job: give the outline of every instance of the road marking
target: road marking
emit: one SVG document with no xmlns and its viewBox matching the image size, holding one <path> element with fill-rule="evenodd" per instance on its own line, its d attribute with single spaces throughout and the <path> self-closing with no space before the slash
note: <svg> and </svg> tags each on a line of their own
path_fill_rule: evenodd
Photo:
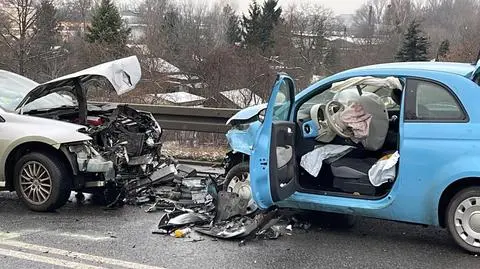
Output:
<svg viewBox="0 0 480 269">
<path fill-rule="evenodd" d="M 0 240 L 12 239 L 20 236 L 20 234 L 16 233 L 12 233 L 0 232 Z"/>
<path fill-rule="evenodd" d="M 0 248 L 0 255 L 2 255 L 30 261 L 37 262 L 54 265 L 68 268 L 97 269 L 103 269 L 103 267 L 91 266 L 91 265 L 75 262 L 54 258 L 39 255 L 28 253 L 7 249 Z"/>
<path fill-rule="evenodd" d="M 48 247 L 26 243 L 18 241 L 10 240 L 0 240 L 0 245 L 15 247 L 23 249 L 52 254 L 71 258 L 80 259 L 96 263 L 105 264 L 127 268 L 137 269 L 166 269 L 163 267 L 158 267 L 152 266 L 131 262 L 119 260 L 98 256 L 92 255 L 60 249 Z"/>
<path fill-rule="evenodd" d="M 56 233 L 54 234 L 56 235 L 75 238 L 88 240 L 95 241 L 109 240 L 113 239 L 111 237 L 101 236 L 96 236 L 84 234 L 63 233 L 57 234 L 59 233 Z"/>
</svg>

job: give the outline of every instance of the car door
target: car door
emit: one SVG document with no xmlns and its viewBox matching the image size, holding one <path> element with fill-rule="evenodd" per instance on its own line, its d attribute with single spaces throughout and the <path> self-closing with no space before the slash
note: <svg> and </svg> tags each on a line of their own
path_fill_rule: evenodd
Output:
<svg viewBox="0 0 480 269">
<path fill-rule="evenodd" d="M 276 202 L 287 198 L 294 193 L 296 189 L 297 169 L 297 164 L 295 156 L 295 143 L 296 125 L 290 120 L 295 91 L 294 81 L 290 77 L 283 75 L 278 75 L 272 90 L 271 96 L 267 106 L 263 123 L 255 142 L 250 161 L 251 173 L 251 184 L 253 196 L 258 205 L 262 208 L 267 208 L 271 206 Z"/>
</svg>

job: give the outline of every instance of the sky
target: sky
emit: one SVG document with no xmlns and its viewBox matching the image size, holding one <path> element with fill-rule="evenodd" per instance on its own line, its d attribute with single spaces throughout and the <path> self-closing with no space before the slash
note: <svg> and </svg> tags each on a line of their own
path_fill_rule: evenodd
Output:
<svg viewBox="0 0 480 269">
<path fill-rule="evenodd" d="M 279 0 L 279 4 L 282 6 L 288 6 L 293 3 L 297 4 L 302 2 L 322 4 L 325 7 L 330 8 L 336 15 L 347 14 L 354 14 L 355 10 L 359 8 L 365 1 L 361 0 Z M 234 5 L 237 5 L 238 10 L 242 12 L 246 12 L 251 1 L 249 0 L 233 0 Z M 262 0 L 257 1 L 261 4 Z"/>
</svg>

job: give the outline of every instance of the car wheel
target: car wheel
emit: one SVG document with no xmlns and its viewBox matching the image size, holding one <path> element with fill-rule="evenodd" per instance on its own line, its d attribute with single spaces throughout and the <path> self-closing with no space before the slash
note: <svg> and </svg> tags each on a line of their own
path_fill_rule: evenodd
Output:
<svg viewBox="0 0 480 269">
<path fill-rule="evenodd" d="M 258 208 L 258 207 L 253 198 L 250 185 L 250 178 L 249 163 L 243 162 L 232 167 L 227 174 L 224 184 L 224 190 L 228 192 L 233 192 L 238 194 L 243 200 L 247 201 L 247 214 L 255 212 Z"/>
<path fill-rule="evenodd" d="M 480 187 L 469 187 L 457 193 L 450 202 L 447 209 L 446 222 L 450 233 L 458 245 L 459 245 L 466 250 L 473 253 L 480 253 Z"/>
<path fill-rule="evenodd" d="M 30 210 L 43 212 L 48 211 L 53 211 L 63 206 L 67 202 L 71 192 L 69 183 L 70 175 L 63 162 L 54 156 L 47 154 L 38 152 L 34 152 L 26 155 L 19 159 L 15 166 L 14 173 L 14 184 L 17 195 L 27 206 Z"/>
</svg>

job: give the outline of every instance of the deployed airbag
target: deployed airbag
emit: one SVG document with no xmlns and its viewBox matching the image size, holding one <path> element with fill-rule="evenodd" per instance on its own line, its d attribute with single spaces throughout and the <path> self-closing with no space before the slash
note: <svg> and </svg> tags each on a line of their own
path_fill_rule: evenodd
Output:
<svg viewBox="0 0 480 269">
<path fill-rule="evenodd" d="M 345 109 L 340 115 L 340 121 L 353 132 L 353 138 L 361 140 L 367 137 L 369 134 L 370 123 L 372 119 L 372 115 L 366 112 L 361 104 L 356 102 L 352 102 L 348 107 L 347 105 Z"/>
<path fill-rule="evenodd" d="M 393 154 L 385 156 L 378 161 L 369 169 L 368 173 L 369 179 L 372 185 L 376 187 L 388 182 L 393 182 L 396 177 L 396 165 L 400 157 L 398 151 Z"/>
<path fill-rule="evenodd" d="M 332 162 L 339 159 L 344 156 L 348 153 L 354 148 L 353 146 L 339 145 L 328 144 L 328 145 L 323 146 L 315 148 L 314 150 L 302 156 L 300 164 L 308 173 L 315 177 L 317 177 L 322 167 L 323 161 L 326 160 L 329 162 Z"/>
</svg>

